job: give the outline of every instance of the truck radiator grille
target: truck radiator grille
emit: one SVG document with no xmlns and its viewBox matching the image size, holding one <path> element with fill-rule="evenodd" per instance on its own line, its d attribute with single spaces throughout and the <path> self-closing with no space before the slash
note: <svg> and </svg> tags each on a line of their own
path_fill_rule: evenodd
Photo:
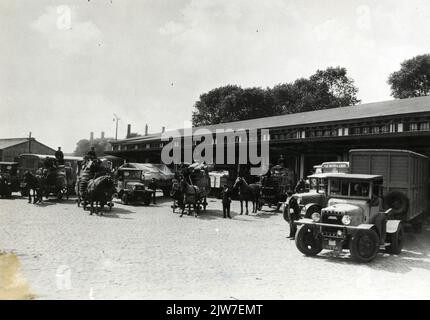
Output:
<svg viewBox="0 0 430 320">
<path fill-rule="evenodd" d="M 325 211 L 323 212 L 322 213 L 322 217 L 321 219 L 322 223 L 338 225 L 342 225 L 342 218 L 343 214 L 341 212 L 333 211 Z"/>
</svg>

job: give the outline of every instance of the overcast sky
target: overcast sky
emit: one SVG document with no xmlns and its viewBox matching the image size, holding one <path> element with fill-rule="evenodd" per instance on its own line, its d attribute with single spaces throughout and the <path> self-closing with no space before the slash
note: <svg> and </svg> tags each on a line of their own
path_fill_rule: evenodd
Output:
<svg viewBox="0 0 430 320">
<path fill-rule="evenodd" d="M 162 126 L 177 128 L 190 119 L 194 103 L 201 94 L 215 87 L 230 84 L 266 87 L 308 76 L 317 70 L 332 66 L 345 66 L 359 89 L 359 97 L 363 103 L 391 99 L 389 87 L 386 82 L 388 75 L 399 68 L 400 62 L 415 55 L 430 52 L 430 2 L 423 0 L 394 1 L 338 0 L 329 1 L 245 0 L 63 0 L 59 1 L 37 0 L 0 0 L 0 138 L 27 136 L 29 130 L 40 141 L 54 148 L 61 145 L 66 152 L 72 152 L 78 140 L 89 137 L 90 130 L 97 136 L 104 130 L 107 136 L 115 136 L 114 112 L 120 117 L 119 138 L 125 137 L 127 123 L 132 124 L 132 131 L 142 133 L 147 122 L 150 132 L 159 132 Z"/>
</svg>

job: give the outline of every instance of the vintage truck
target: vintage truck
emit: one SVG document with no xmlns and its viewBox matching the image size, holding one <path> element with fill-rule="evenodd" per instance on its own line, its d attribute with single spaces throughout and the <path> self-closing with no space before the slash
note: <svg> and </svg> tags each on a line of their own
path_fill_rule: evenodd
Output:
<svg viewBox="0 0 430 320">
<path fill-rule="evenodd" d="M 310 218 L 303 218 L 295 222 L 299 226 L 295 239 L 298 250 L 304 254 L 310 256 L 316 255 L 324 249 L 334 250 L 340 252 L 344 249 L 349 249 L 352 258 L 359 262 L 368 262 L 373 260 L 382 245 L 389 253 L 398 254 L 402 251 L 403 237 L 403 226 L 400 219 L 395 219 L 392 209 L 383 210 L 383 177 L 380 175 L 331 173 L 326 175 L 328 205 L 319 212 L 314 212 Z"/>
<path fill-rule="evenodd" d="M 296 236 L 296 246 L 303 253 L 307 255 L 316 255 L 323 249 L 331 249 L 336 250 L 349 249 L 352 257 L 357 261 L 366 262 L 373 259 L 382 245 L 389 252 L 397 254 L 401 252 L 403 237 L 403 225 L 408 222 L 419 231 L 422 225 L 423 219 L 428 211 L 428 197 L 429 165 L 427 157 L 407 150 L 371 149 L 358 149 L 350 151 L 350 169 L 352 173 L 332 173 L 326 175 L 327 187 L 327 206 L 319 212 L 313 212 L 310 217 L 306 217 L 295 222 L 299 227 Z"/>
<path fill-rule="evenodd" d="M 141 179 L 142 174 L 142 170 L 135 168 L 119 168 L 115 174 L 116 182 L 116 188 L 115 196 L 121 200 L 122 204 L 127 205 L 134 202 L 142 201 L 145 205 L 149 205 L 151 200 L 151 196 L 153 195 L 153 191 L 147 190 Z"/>
<path fill-rule="evenodd" d="M 289 219 L 289 211 L 299 210 L 301 217 L 305 217 L 310 218 L 313 212 L 317 211 L 320 212 L 322 208 L 326 206 L 327 202 L 327 186 L 326 177 L 328 173 L 345 173 L 349 172 L 349 162 L 325 162 L 320 165 L 316 166 L 318 170 L 312 175 L 308 176 L 309 190 L 308 192 L 300 193 L 295 193 L 288 198 L 284 204 L 283 217 L 288 223 Z M 292 207 L 298 205 L 298 208 Z"/>
</svg>

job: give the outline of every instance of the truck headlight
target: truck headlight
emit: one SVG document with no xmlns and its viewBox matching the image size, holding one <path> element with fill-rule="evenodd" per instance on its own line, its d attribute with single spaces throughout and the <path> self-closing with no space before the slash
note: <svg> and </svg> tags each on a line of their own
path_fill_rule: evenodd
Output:
<svg viewBox="0 0 430 320">
<path fill-rule="evenodd" d="M 319 222 L 321 218 L 321 217 L 320 213 L 316 212 L 314 212 L 311 217 L 313 218 L 311 219 L 315 222 Z"/>
<path fill-rule="evenodd" d="M 345 225 L 349 225 L 351 222 L 351 217 L 348 215 L 344 215 L 342 218 L 342 223 Z"/>
</svg>

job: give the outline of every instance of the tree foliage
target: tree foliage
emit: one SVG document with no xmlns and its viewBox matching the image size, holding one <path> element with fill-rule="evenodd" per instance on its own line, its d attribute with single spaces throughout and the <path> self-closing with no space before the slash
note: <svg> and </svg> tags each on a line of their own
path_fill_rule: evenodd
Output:
<svg viewBox="0 0 430 320">
<path fill-rule="evenodd" d="M 216 124 L 224 122 L 236 121 L 292 113 L 339 107 L 354 105 L 360 102 L 357 98 L 358 89 L 354 86 L 354 81 L 348 77 L 346 69 L 338 67 L 334 68 L 330 67 L 325 70 L 319 70 L 308 79 L 302 78 L 290 83 L 279 84 L 272 88 L 243 88 L 233 85 L 229 85 L 217 88 L 201 95 L 199 100 L 195 103 L 192 118 L 193 125 L 198 126 Z"/>
<path fill-rule="evenodd" d="M 391 95 L 396 98 L 401 98 L 399 99 L 422 96 L 426 96 L 430 94 L 430 54 L 425 54 L 416 56 L 401 63 L 401 67 L 399 71 L 394 72 L 389 76 L 388 83 L 391 87 Z"/>
<path fill-rule="evenodd" d="M 93 142 L 92 146 L 94 146 L 97 156 L 102 156 L 104 155 L 106 150 L 110 150 L 111 146 L 108 139 L 94 139 Z M 82 139 L 77 142 L 76 150 L 75 148 L 74 155 L 77 156 L 82 156 L 86 155 L 90 148 L 91 147 L 90 142 L 88 139 Z"/>
</svg>

